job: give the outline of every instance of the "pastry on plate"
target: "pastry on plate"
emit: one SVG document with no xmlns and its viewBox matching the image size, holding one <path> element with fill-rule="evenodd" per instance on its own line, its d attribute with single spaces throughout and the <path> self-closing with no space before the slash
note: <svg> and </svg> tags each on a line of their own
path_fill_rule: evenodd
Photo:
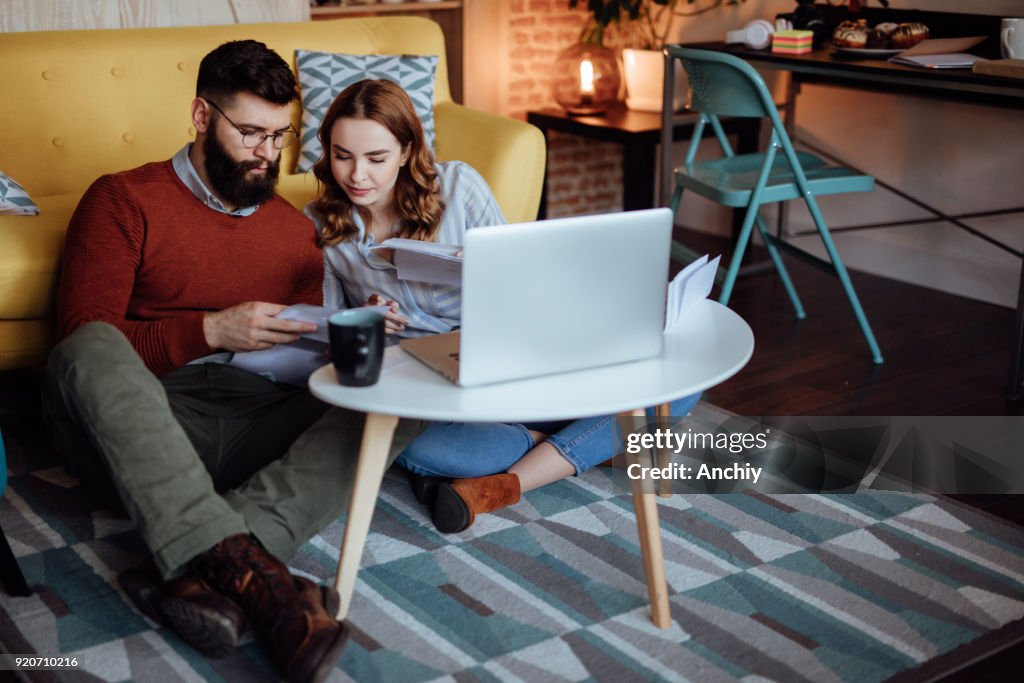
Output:
<svg viewBox="0 0 1024 683">
<path fill-rule="evenodd" d="M 893 48 L 906 49 L 914 46 L 929 37 L 929 30 L 927 26 L 918 22 L 912 22 L 899 24 L 891 37 Z"/>
<path fill-rule="evenodd" d="M 839 47 L 860 49 L 865 48 L 868 41 L 868 30 L 865 19 L 857 22 L 847 21 L 842 22 L 835 30 L 832 38 L 833 44 Z"/>
</svg>

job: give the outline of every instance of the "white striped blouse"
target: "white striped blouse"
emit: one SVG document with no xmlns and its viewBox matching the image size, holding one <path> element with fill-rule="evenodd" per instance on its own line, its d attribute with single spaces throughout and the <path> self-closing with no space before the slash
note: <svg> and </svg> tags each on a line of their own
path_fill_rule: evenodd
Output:
<svg viewBox="0 0 1024 683">
<path fill-rule="evenodd" d="M 371 236 L 366 240 L 365 227 L 358 213 L 353 209 L 354 220 L 359 230 L 358 238 L 324 248 L 324 305 L 329 308 L 342 308 L 361 305 L 374 293 L 399 302 L 401 312 L 410 322 L 400 336 L 413 337 L 448 331 L 459 324 L 461 309 L 461 287 L 399 280 L 395 266 L 369 251 L 378 244 Z M 435 164 L 445 207 L 436 240 L 440 244 L 463 245 L 464 231 L 475 227 L 504 224 L 506 221 L 491 190 L 478 172 L 464 162 L 451 161 Z M 306 213 L 315 221 L 319 232 L 321 224 L 307 206 Z"/>
</svg>

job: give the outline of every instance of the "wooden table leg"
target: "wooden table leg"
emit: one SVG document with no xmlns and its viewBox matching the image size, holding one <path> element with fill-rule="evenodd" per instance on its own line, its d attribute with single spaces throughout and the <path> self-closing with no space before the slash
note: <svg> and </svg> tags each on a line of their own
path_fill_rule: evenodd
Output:
<svg viewBox="0 0 1024 683">
<path fill-rule="evenodd" d="M 656 498 L 652 493 L 644 493 L 644 482 L 639 479 L 631 479 L 632 501 L 637 520 L 638 532 L 646 579 L 653 623 L 660 628 L 669 628 L 671 624 L 667 585 L 664 566 L 664 558 L 659 525 Z M 630 411 L 619 414 L 620 424 L 634 427 L 646 417 L 645 410 Z M 630 454 L 627 449 L 626 455 L 628 472 L 628 466 L 639 462 L 638 454 Z"/>
<path fill-rule="evenodd" d="M 669 426 L 669 419 L 671 416 L 671 408 L 669 403 L 659 404 L 655 409 L 657 421 L 657 426 L 660 428 Z M 658 451 L 657 467 L 664 468 L 670 465 L 672 460 L 671 450 L 667 446 Z M 667 498 L 671 497 L 671 479 L 659 479 L 657 487 L 659 497 Z"/>
<path fill-rule="evenodd" d="M 378 497 L 381 481 L 385 471 L 389 449 L 398 420 L 397 416 L 367 413 L 346 524 L 340 550 L 340 554 L 334 586 L 340 597 L 337 619 L 343 620 L 349 610 L 365 543 Z"/>
</svg>

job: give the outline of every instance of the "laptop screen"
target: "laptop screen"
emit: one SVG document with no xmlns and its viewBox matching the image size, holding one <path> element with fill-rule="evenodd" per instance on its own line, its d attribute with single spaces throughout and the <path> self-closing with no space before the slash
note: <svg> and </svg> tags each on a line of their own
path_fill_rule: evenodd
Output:
<svg viewBox="0 0 1024 683">
<path fill-rule="evenodd" d="M 468 386 L 562 372 L 647 358 L 661 353 L 672 222 L 669 209 L 651 209 L 471 229 L 466 235 L 462 285 L 463 289 L 459 385 Z"/>
</svg>

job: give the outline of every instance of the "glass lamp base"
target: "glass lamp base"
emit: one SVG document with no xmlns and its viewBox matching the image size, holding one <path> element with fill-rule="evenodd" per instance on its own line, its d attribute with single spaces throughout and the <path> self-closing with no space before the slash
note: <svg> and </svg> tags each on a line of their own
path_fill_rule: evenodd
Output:
<svg viewBox="0 0 1024 683">
<path fill-rule="evenodd" d="M 621 78 L 617 56 L 612 50 L 600 46 L 578 43 L 559 53 L 554 65 L 553 96 L 558 105 L 571 115 L 582 116 L 603 114 L 618 100 Z"/>
</svg>

